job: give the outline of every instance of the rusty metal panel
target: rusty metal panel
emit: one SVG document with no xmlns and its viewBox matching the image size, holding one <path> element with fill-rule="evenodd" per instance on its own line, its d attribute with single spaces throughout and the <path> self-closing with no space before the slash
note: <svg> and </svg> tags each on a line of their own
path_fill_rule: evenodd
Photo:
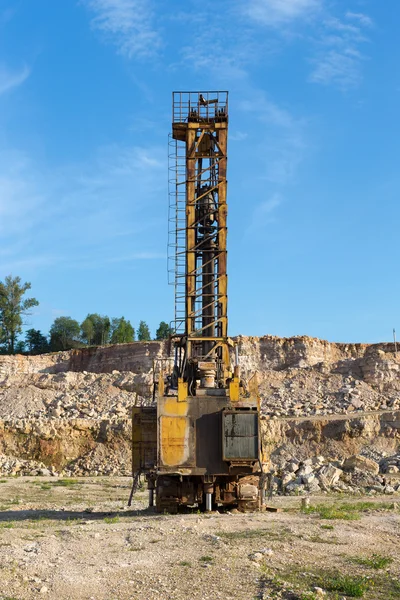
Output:
<svg viewBox="0 0 400 600">
<path fill-rule="evenodd" d="M 132 412 L 132 469 L 134 473 L 140 470 L 145 471 L 153 469 L 157 461 L 157 411 L 156 407 L 133 407 Z"/>
<path fill-rule="evenodd" d="M 187 464 L 191 456 L 190 447 L 190 419 L 183 416 L 161 416 L 159 425 L 160 429 L 160 459 L 163 465 L 171 467 L 180 466 Z"/>
<path fill-rule="evenodd" d="M 190 414 L 188 402 L 177 397 L 169 396 L 161 396 L 158 400 L 158 467 L 170 469 L 178 469 L 182 467 L 190 467 L 195 465 L 195 455 L 194 451 L 195 443 L 195 433 L 193 425 L 193 419 Z"/>
<path fill-rule="evenodd" d="M 223 456 L 224 460 L 232 461 L 237 460 L 256 460 L 258 457 L 258 416 L 256 413 L 242 412 L 225 412 L 223 415 Z"/>
<path fill-rule="evenodd" d="M 175 396 L 161 396 L 158 400 L 158 469 L 162 472 L 181 472 L 185 474 L 224 473 L 229 473 L 227 465 L 222 459 L 221 413 L 227 406 L 229 398 L 218 396 L 187 397 L 185 401 L 181 401 Z"/>
</svg>

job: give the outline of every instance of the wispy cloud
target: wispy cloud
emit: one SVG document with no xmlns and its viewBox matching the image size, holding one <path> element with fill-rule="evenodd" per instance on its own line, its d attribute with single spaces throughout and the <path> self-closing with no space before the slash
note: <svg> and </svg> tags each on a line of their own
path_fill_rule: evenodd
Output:
<svg viewBox="0 0 400 600">
<path fill-rule="evenodd" d="M 362 78 L 361 63 L 367 59 L 360 48 L 369 41 L 365 30 L 373 26 L 373 21 L 365 14 L 347 12 L 343 20 L 332 17 L 326 19 L 323 24 L 323 31 L 320 39 L 317 44 L 317 57 L 313 59 L 314 69 L 310 76 L 310 81 L 327 85 L 334 85 L 344 90 L 357 86 Z"/>
<path fill-rule="evenodd" d="M 241 142 L 248 138 L 248 134 L 247 132 L 243 132 L 239 130 L 237 130 L 232 132 L 231 132 L 229 136 L 230 141 L 237 142 Z"/>
<path fill-rule="evenodd" d="M 319 9 L 323 5 L 323 0 L 253 0 L 250 2 L 245 2 L 244 12 L 253 20 L 264 25 L 271 26 L 279 26 L 301 18 L 307 17 Z"/>
<path fill-rule="evenodd" d="M 253 23 L 249 23 L 249 19 L 243 20 L 243 6 L 235 0 L 218 0 L 218 11 L 215 10 L 215 0 L 203 0 L 201 4 L 196 0 L 186 0 L 183 10 L 167 15 L 172 27 L 176 27 L 179 32 L 180 47 L 178 60 L 171 65 L 172 69 L 180 70 L 187 67 L 191 70 L 195 69 L 202 74 L 207 73 L 208 80 L 213 76 L 220 87 L 221 82 L 239 81 L 247 76 L 247 68 L 261 62 L 265 65 L 268 57 L 274 53 L 276 44 L 275 40 L 270 37 L 254 35 Z"/>
<path fill-rule="evenodd" d="M 366 27 L 373 27 L 374 24 L 372 19 L 367 15 L 362 13 L 356 13 L 348 11 L 346 14 L 346 18 L 351 19 L 357 21 L 362 25 Z"/>
<path fill-rule="evenodd" d="M 230 27 L 224 28 L 221 23 L 212 21 L 203 26 L 194 21 L 192 28 L 195 33 L 181 48 L 182 61 L 177 64 L 180 69 L 184 65 L 201 72 L 206 72 L 212 76 L 217 76 L 219 81 L 230 81 L 242 79 L 247 75 L 246 67 L 250 64 L 254 64 L 268 54 L 267 42 L 261 42 L 258 38 L 256 41 L 250 32 L 242 27 L 236 28 L 236 23 L 231 22 Z"/>
<path fill-rule="evenodd" d="M 269 216 L 282 202 L 282 197 L 276 193 L 269 199 L 259 204 L 256 210 L 257 214 L 264 217 Z"/>
<path fill-rule="evenodd" d="M 94 158 L 86 164 L 65 166 L 50 170 L 44 165 L 31 160 L 24 154 L 15 152 L 0 152 L 0 280 L 4 272 L 20 269 L 29 270 L 55 265 L 94 268 L 120 261 L 125 256 L 125 261 L 157 258 L 164 246 L 163 236 L 156 236 L 154 247 L 148 245 L 148 230 L 157 231 L 161 219 L 164 233 L 166 215 L 162 211 L 167 193 L 164 175 L 166 167 L 163 147 L 128 147 L 113 145 L 99 150 Z"/>
<path fill-rule="evenodd" d="M 3 65 L 0 65 L 0 96 L 23 84 L 30 75 L 30 70 L 26 65 L 20 70 L 16 71 L 12 71 L 7 68 Z"/>
<path fill-rule="evenodd" d="M 293 181 L 298 165 L 303 161 L 307 145 L 305 134 L 305 121 L 296 117 L 286 108 L 280 106 L 267 97 L 263 91 L 253 91 L 251 99 L 243 101 L 238 105 L 240 109 L 248 113 L 252 113 L 254 117 L 263 127 L 259 137 L 263 140 L 256 153 L 263 158 L 263 168 L 259 170 L 259 176 L 273 184 L 285 185 Z"/>
<path fill-rule="evenodd" d="M 167 256 L 165 252 L 142 251 L 131 254 L 126 254 L 119 256 L 112 257 L 107 260 L 108 263 L 117 263 L 134 261 L 141 260 L 156 260 L 161 259 L 166 260 Z"/>
<path fill-rule="evenodd" d="M 83 0 L 83 2 L 94 15 L 91 22 L 93 28 L 101 32 L 105 38 L 116 46 L 120 53 L 130 58 L 147 58 L 156 54 L 161 44 L 161 37 L 154 24 L 151 0 Z"/>
<path fill-rule="evenodd" d="M 283 199 L 280 193 L 274 193 L 271 197 L 257 204 L 254 209 L 250 223 L 246 230 L 246 235 L 252 234 L 253 235 L 257 233 L 257 231 L 276 221 L 276 219 L 273 214 L 282 203 Z"/>
<path fill-rule="evenodd" d="M 358 85 L 362 78 L 362 65 L 367 57 L 363 51 L 363 45 L 369 42 L 368 33 L 374 26 L 373 20 L 366 13 L 348 11 L 340 19 L 333 13 L 335 4 L 324 0 L 254 0 L 250 2 L 242 2 L 238 1 L 242 12 L 247 18 L 247 23 L 252 23 L 254 27 L 268 27 L 282 40 L 304 45 L 301 51 L 306 57 L 313 53 L 313 58 L 309 59 L 313 67 L 309 81 L 326 85 L 333 85 L 344 90 Z"/>
</svg>

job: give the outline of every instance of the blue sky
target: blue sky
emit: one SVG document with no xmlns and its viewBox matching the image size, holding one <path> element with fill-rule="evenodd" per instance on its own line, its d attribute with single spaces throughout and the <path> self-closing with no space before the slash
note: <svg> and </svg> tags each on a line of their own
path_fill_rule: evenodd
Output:
<svg viewBox="0 0 400 600">
<path fill-rule="evenodd" d="M 40 302 L 29 324 L 46 332 L 56 316 L 67 315 L 82 321 L 88 312 L 128 317 L 135 326 L 144 318 L 154 331 L 160 321 L 173 319 L 173 291 L 167 281 L 167 138 L 170 128 L 172 90 L 228 89 L 230 93 L 229 182 L 229 334 L 293 336 L 305 334 L 335 341 L 373 342 L 390 340 L 393 326 L 400 330 L 398 303 L 400 288 L 398 273 L 400 97 L 399 44 L 400 4 L 395 0 L 202 0 L 0 0 L 0 279 L 10 273 L 32 282 L 32 293 Z"/>
</svg>

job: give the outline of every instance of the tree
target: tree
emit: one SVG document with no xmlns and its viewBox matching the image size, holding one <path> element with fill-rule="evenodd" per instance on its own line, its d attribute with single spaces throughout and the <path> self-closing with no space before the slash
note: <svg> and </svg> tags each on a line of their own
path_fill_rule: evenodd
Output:
<svg viewBox="0 0 400 600">
<path fill-rule="evenodd" d="M 0 282 L 0 343 L 4 344 L 5 349 L 9 353 L 14 354 L 18 335 L 22 333 L 23 317 L 30 314 L 30 309 L 39 305 L 38 301 L 34 298 L 23 299 L 24 294 L 32 287 L 29 282 L 22 284 L 20 277 L 13 277 L 10 275 L 6 277 L 4 282 Z"/>
<path fill-rule="evenodd" d="M 82 340 L 86 342 L 89 346 L 92 344 L 94 338 L 95 330 L 95 326 L 93 321 L 90 317 L 90 315 L 89 314 L 81 324 L 80 329 L 81 327 L 81 336 Z"/>
<path fill-rule="evenodd" d="M 49 351 L 49 344 L 46 336 L 42 334 L 40 330 L 32 329 L 27 330 L 25 337 L 25 345 L 29 354 L 34 355 L 45 353 Z"/>
<path fill-rule="evenodd" d="M 129 320 L 125 320 L 125 317 L 119 318 L 113 318 L 111 322 L 111 344 L 126 343 L 133 342 L 135 338 L 135 331 Z"/>
<path fill-rule="evenodd" d="M 70 317 L 61 316 L 61 317 L 56 318 L 50 329 L 50 344 L 53 351 L 65 350 L 78 347 L 79 343 L 80 327 L 78 322 Z"/>
<path fill-rule="evenodd" d="M 110 337 L 111 323 L 108 316 L 102 316 L 96 313 L 88 314 L 88 315 L 81 325 L 81 337 L 90 345 L 104 345 L 110 342 Z"/>
<path fill-rule="evenodd" d="M 25 343 L 24 341 L 20 340 L 16 342 L 15 349 L 15 354 L 24 354 L 26 350 Z"/>
<path fill-rule="evenodd" d="M 145 321 L 140 321 L 138 329 L 138 340 L 141 341 L 150 341 L 151 339 L 150 331 L 148 326 Z"/>
<path fill-rule="evenodd" d="M 166 322 L 162 321 L 161 321 L 159 326 L 156 332 L 156 340 L 164 340 L 169 338 L 169 336 L 173 334 L 173 330 Z"/>
</svg>

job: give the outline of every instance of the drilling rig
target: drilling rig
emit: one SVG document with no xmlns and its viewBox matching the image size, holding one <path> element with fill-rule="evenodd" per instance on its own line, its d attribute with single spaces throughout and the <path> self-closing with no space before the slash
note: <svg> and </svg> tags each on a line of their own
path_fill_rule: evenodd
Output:
<svg viewBox="0 0 400 600">
<path fill-rule="evenodd" d="M 260 408 L 256 377 L 246 382 L 240 378 L 238 349 L 228 337 L 227 298 L 227 174 L 228 92 L 174 92 L 172 106 L 173 119 L 170 140 L 170 246 L 173 250 L 170 264 L 175 288 L 175 310 L 174 333 L 170 340 L 173 362 L 161 361 L 157 376 L 156 406 L 133 408 L 133 470 L 137 479 L 139 473 L 145 473 L 149 490 L 149 502 L 159 511 L 177 512 L 179 506 L 196 506 L 209 512 L 219 505 L 238 506 L 240 510 L 260 508 L 263 500 L 262 456 L 259 413 Z"/>
</svg>

